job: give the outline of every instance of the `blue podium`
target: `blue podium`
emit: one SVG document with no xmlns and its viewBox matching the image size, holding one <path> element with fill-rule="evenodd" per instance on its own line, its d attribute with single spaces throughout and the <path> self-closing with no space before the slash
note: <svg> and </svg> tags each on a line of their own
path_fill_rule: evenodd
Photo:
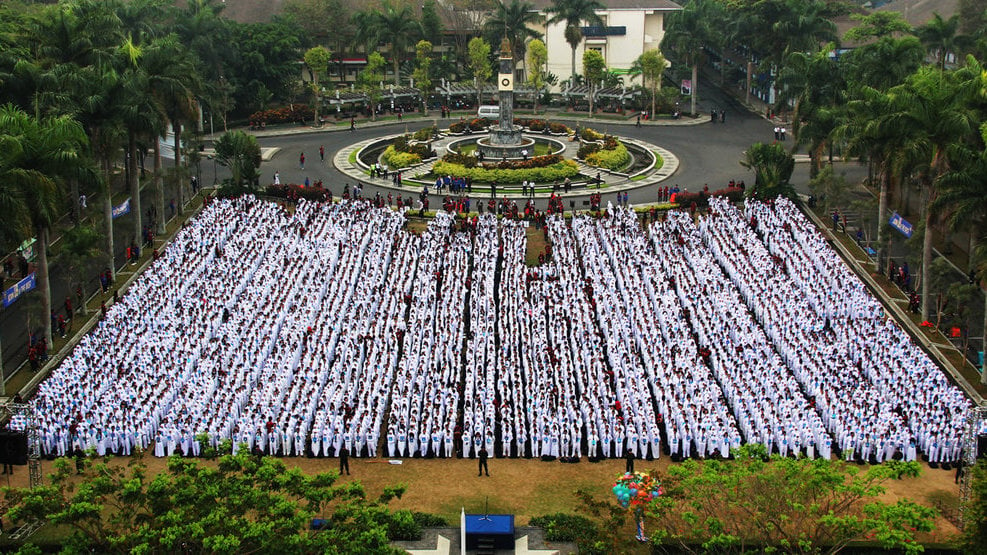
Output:
<svg viewBox="0 0 987 555">
<path fill-rule="evenodd" d="M 498 514 L 483 515 L 471 514 L 465 514 L 465 542 L 467 550 L 477 550 L 481 548 L 492 548 L 498 550 L 513 550 L 515 546 L 514 536 L 515 532 L 514 515 Z"/>
</svg>

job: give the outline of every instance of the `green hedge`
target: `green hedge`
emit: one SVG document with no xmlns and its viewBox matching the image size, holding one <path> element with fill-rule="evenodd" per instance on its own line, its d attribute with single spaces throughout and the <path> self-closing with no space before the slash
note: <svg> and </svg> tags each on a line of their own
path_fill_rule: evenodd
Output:
<svg viewBox="0 0 987 555">
<path fill-rule="evenodd" d="M 628 164 L 631 158 L 630 154 L 625 146 L 618 141 L 616 148 L 610 150 L 604 149 L 588 154 L 585 159 L 587 164 L 592 166 L 599 167 L 611 170 L 619 170 Z"/>
<path fill-rule="evenodd" d="M 398 152 L 393 145 L 389 145 L 385 150 L 381 156 L 382 161 L 391 169 L 396 169 L 408 167 L 421 163 L 422 159 L 418 154 L 407 152 Z"/>
<path fill-rule="evenodd" d="M 563 513 L 557 513 L 530 518 L 529 526 L 542 527 L 545 531 L 545 537 L 546 541 L 563 542 L 575 542 L 582 553 L 601 553 L 599 542 L 602 538 L 601 532 L 595 522 L 583 516 Z"/>
<path fill-rule="evenodd" d="M 577 164 L 569 159 L 549 166 L 526 169 L 487 169 L 480 167 L 468 168 L 462 165 L 441 161 L 437 162 L 433 168 L 433 174 L 438 175 L 451 175 L 459 177 L 470 177 L 474 183 L 491 183 L 495 181 L 500 184 L 519 183 L 525 180 L 534 181 L 540 183 L 548 183 L 558 180 L 575 177 L 579 172 Z"/>
</svg>

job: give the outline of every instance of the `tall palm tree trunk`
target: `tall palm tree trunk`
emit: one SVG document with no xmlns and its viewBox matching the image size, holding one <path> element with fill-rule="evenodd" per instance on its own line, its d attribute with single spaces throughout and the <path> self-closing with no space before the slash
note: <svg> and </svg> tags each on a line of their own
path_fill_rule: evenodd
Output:
<svg viewBox="0 0 987 555">
<path fill-rule="evenodd" d="M 136 157 L 137 159 L 136 137 L 132 132 L 128 132 L 128 176 L 130 181 L 129 185 L 131 196 L 131 213 L 133 217 L 133 238 L 134 244 L 140 245 L 142 241 L 142 208 L 140 194 L 140 183 Z"/>
<path fill-rule="evenodd" d="M 888 230 L 885 222 L 889 219 L 887 214 L 888 208 L 889 185 L 890 177 L 889 170 L 882 171 L 879 193 L 878 220 L 878 238 L 877 261 L 877 270 L 879 273 L 884 271 L 885 265 L 885 261 L 889 251 L 888 238 Z"/>
<path fill-rule="evenodd" d="M 80 200 L 80 192 L 78 180 L 73 178 L 69 180 L 70 190 L 70 204 L 72 208 L 72 214 L 73 222 L 78 225 L 81 221 L 81 208 L 79 200 Z"/>
<path fill-rule="evenodd" d="M 573 86 L 576 74 L 576 53 L 577 45 L 571 43 L 571 69 L 570 86 Z"/>
<path fill-rule="evenodd" d="M 398 57 L 396 52 L 392 52 L 393 58 L 394 82 L 395 87 L 400 87 L 400 61 Z"/>
<path fill-rule="evenodd" d="M 185 209 L 185 202 L 191 199 L 186 199 L 185 190 L 185 180 L 181 170 L 181 131 L 182 125 L 180 121 L 173 122 L 174 138 L 174 152 L 175 156 L 174 163 L 175 176 L 179 200 L 178 211 L 183 213 Z"/>
<path fill-rule="evenodd" d="M 107 255 L 109 259 L 109 269 L 111 274 L 111 278 L 115 280 L 115 259 L 113 229 L 112 206 L 111 179 L 110 162 L 105 156 L 102 161 L 104 177 L 105 181 L 103 189 L 104 196 L 103 209 Z"/>
<path fill-rule="evenodd" d="M 165 208 L 165 199 L 163 177 L 162 173 L 163 169 L 159 142 L 156 136 L 153 142 L 153 153 L 154 157 L 153 166 L 153 175 L 155 191 L 155 202 L 157 214 L 157 227 L 156 234 L 163 235 L 166 231 Z"/>
<path fill-rule="evenodd" d="M 933 303 L 931 297 L 931 271 L 933 240 L 933 227 L 934 220 L 932 216 L 933 210 L 928 208 L 929 204 L 934 201 L 935 194 L 931 189 L 931 183 L 927 188 L 928 192 L 924 219 L 925 225 L 923 241 L 922 262 L 922 293 L 921 316 L 923 321 L 929 321 Z"/>
<path fill-rule="evenodd" d="M 697 113 L 697 103 L 698 81 L 698 64 L 693 64 L 692 68 L 691 79 L 691 112 L 694 117 Z"/>
<path fill-rule="evenodd" d="M 44 323 L 44 336 L 48 347 L 52 348 L 51 293 L 49 279 L 48 257 L 47 254 L 49 234 L 48 228 L 44 226 L 39 226 L 38 231 L 38 280 L 42 296 L 42 316 Z"/>
</svg>

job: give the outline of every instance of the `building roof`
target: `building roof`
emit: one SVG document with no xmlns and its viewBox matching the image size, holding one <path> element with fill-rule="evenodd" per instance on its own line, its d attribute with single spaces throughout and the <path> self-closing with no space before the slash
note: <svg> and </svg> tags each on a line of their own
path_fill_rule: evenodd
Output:
<svg viewBox="0 0 987 555">
<path fill-rule="evenodd" d="M 674 11 L 683 10 L 682 6 L 670 0 L 600 0 L 608 9 L 619 10 L 628 9 L 643 10 Z M 532 5 L 540 11 L 543 11 L 552 5 L 552 0 L 528 0 Z"/>
<path fill-rule="evenodd" d="M 944 18 L 948 18 L 958 13 L 959 0 L 894 0 L 877 8 L 875 11 L 895 11 L 901 13 L 906 21 L 913 26 L 918 26 L 926 24 L 933 18 L 933 14 L 937 13 Z"/>
</svg>

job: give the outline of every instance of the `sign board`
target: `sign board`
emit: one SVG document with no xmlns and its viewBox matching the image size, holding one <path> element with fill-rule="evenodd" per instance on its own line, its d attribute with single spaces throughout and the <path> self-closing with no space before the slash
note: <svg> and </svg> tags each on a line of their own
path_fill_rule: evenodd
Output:
<svg viewBox="0 0 987 555">
<path fill-rule="evenodd" d="M 691 80 L 681 80 L 681 94 L 686 95 L 692 95 L 692 84 Z"/>
<path fill-rule="evenodd" d="M 904 235 L 909 238 L 912 236 L 913 229 L 913 225 L 905 220 L 896 212 L 894 212 L 889 220 L 889 224 L 895 229 L 896 229 Z"/>
<path fill-rule="evenodd" d="M 34 259 L 36 254 L 35 250 L 36 238 L 31 238 L 24 241 L 20 245 L 17 250 L 23 258 L 29 262 L 32 262 Z"/>
<path fill-rule="evenodd" d="M 34 289 L 37 284 L 36 273 L 32 272 L 27 276 L 11 287 L 4 291 L 3 296 L 3 306 L 8 307 L 22 295 Z"/>
<path fill-rule="evenodd" d="M 128 214 L 130 211 L 130 200 L 129 198 L 117 206 L 113 207 L 112 212 L 112 218 L 115 219 L 121 216 Z"/>
</svg>

